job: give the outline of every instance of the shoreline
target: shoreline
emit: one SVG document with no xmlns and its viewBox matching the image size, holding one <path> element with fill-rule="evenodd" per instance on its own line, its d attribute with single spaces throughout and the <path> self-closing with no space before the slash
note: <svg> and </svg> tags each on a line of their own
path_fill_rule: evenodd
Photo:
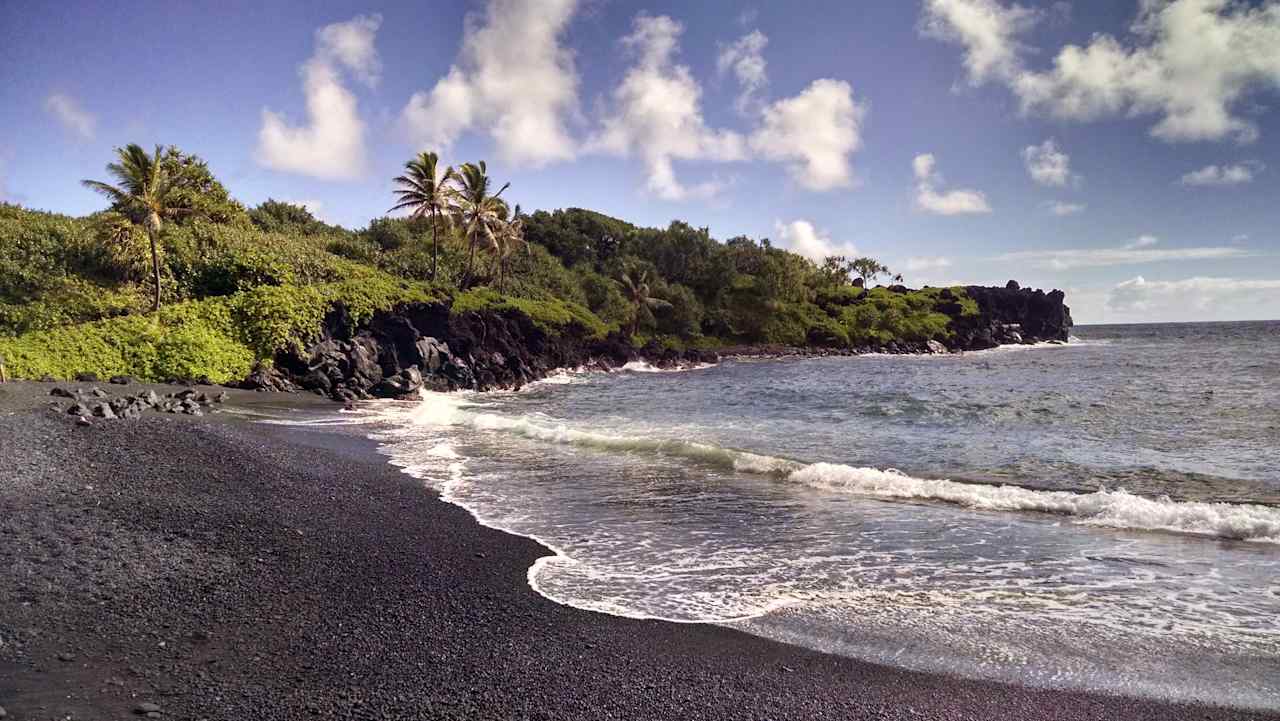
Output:
<svg viewBox="0 0 1280 721">
<path fill-rule="evenodd" d="M 150 702 L 172 718 L 281 718 L 346 715 L 399 718 L 791 718 L 1262 719 L 1280 715 L 1068 691 L 1050 691 L 906 671 L 790 646 L 720 626 L 628 619 L 562 606 L 538 594 L 526 581 L 531 568 L 552 551 L 530 539 L 491 529 L 396 468 L 364 436 L 257 423 L 235 417 L 260 402 L 330 412 L 334 405 L 321 397 L 233 392 L 227 413 L 201 418 L 158 416 L 77 427 L 74 418 L 41 410 L 51 384 L 0 385 L 0 451 L 8 461 L 0 475 L 0 547 L 9 575 L 0 586 L 0 700 L 10 718 L 126 716 Z"/>
</svg>

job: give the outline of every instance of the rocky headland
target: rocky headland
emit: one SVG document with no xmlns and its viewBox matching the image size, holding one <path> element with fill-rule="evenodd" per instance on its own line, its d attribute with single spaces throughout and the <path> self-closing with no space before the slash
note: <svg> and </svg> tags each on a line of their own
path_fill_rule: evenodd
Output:
<svg viewBox="0 0 1280 721">
<path fill-rule="evenodd" d="M 437 390 L 518 388 L 560 368 L 583 368 L 607 371 L 641 359 L 663 369 L 714 363 L 723 357 L 889 353 L 945 353 L 989 349 L 1000 345 L 1067 341 L 1072 322 L 1062 291 L 1025 290 L 1012 280 L 1006 287 L 969 286 L 965 291 L 978 307 L 977 314 L 965 314 L 960 301 L 944 289 L 937 310 L 951 317 L 952 337 L 947 341 L 896 341 L 874 346 L 740 346 L 711 350 L 665 348 L 654 343 L 637 348 L 616 332 L 600 340 L 572 330 L 552 335 L 517 311 L 484 311 L 453 314 L 446 303 L 412 304 L 376 314 L 367 322 L 354 323 L 341 305 L 330 311 L 316 340 L 301 348 L 278 353 L 271 367 L 258 369 L 238 387 L 274 391 L 310 391 L 345 402 L 374 397 L 401 397 L 423 389 Z M 908 293 L 904 286 L 891 286 L 890 292 Z"/>
</svg>

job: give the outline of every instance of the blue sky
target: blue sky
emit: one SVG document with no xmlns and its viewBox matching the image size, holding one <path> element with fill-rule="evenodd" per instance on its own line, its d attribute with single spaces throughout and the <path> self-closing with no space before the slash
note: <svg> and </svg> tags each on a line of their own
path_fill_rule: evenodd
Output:
<svg viewBox="0 0 1280 721">
<path fill-rule="evenodd" d="M 79 215 L 102 207 L 76 180 L 100 177 L 115 145 L 170 143 L 205 157 L 237 198 L 251 205 L 270 197 L 308 203 L 325 219 L 358 228 L 391 206 L 391 178 L 417 149 L 437 149 L 449 163 L 482 158 L 525 209 L 583 206 L 651 226 L 678 218 L 709 227 L 716 237 L 767 237 L 815 257 L 831 251 L 875 254 L 913 283 L 1004 283 L 1064 288 L 1079 322 L 1280 318 L 1280 109 L 1280 1 L 1207 0 L 1012 3 L 1007 0 L 921 0 L 885 2 L 692 3 L 591 0 L 475 0 L 471 2 L 128 4 L 126 10 L 97 3 L 4 3 L 0 11 L 0 199 Z"/>
</svg>

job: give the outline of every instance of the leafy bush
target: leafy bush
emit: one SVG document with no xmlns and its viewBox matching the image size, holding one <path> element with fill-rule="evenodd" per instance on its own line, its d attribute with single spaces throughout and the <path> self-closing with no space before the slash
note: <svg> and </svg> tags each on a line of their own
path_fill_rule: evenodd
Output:
<svg viewBox="0 0 1280 721">
<path fill-rule="evenodd" d="M 924 292 L 895 293 L 885 288 L 879 287 L 869 290 L 864 300 L 840 310 L 840 322 L 845 329 L 851 342 L 857 345 L 870 344 L 884 344 L 896 340 L 923 342 L 931 339 L 944 340 L 950 337 L 950 317 L 934 310 L 938 298 L 936 293 Z"/>
<path fill-rule="evenodd" d="M 700 334 L 704 312 L 701 304 L 692 290 L 681 284 L 664 284 L 654 289 L 654 296 L 666 301 L 670 305 L 653 310 L 658 332 L 662 334 L 677 336 L 681 338 L 691 338 Z"/>
<path fill-rule="evenodd" d="M 69 277 L 60 279 L 46 288 L 39 299 L 25 303 L 0 303 L 0 335 L 15 335 L 35 330 L 46 330 L 66 325 L 113 317 L 143 310 L 147 307 L 146 294 L 139 286 L 104 287 L 80 278 Z"/>
<path fill-rule="evenodd" d="M 587 307 L 611 329 L 616 329 L 628 322 L 631 316 L 631 307 L 619 287 L 618 283 L 584 265 L 575 268 L 574 272 Z"/>
<path fill-rule="evenodd" d="M 576 327 L 589 337 L 600 338 L 608 333 L 605 324 L 588 309 L 578 304 L 553 298 L 535 299 L 510 297 L 501 295 L 489 288 L 478 288 L 455 294 L 450 311 L 456 314 L 483 311 L 518 311 L 529 317 L 538 328 L 549 335 L 555 336 Z"/>
<path fill-rule="evenodd" d="M 133 315 L 47 331 L 37 331 L 14 338 L 0 339 L 0 351 L 14 377 L 37 378 L 48 376 L 65 379 L 87 371 L 105 377 L 122 374 L 132 375 L 142 380 L 203 379 L 218 383 L 244 378 L 252 368 L 253 352 L 239 341 L 224 300 L 210 300 L 172 306 L 158 317 Z"/>
</svg>

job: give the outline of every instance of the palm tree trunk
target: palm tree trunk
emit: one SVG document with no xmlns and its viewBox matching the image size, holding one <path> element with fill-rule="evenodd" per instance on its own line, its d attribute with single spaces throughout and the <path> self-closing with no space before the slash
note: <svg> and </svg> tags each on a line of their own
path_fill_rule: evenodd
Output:
<svg viewBox="0 0 1280 721">
<path fill-rule="evenodd" d="M 433 207 L 431 212 L 432 222 L 433 243 L 431 280 L 436 281 L 438 270 L 438 241 L 437 218 L 437 210 Z"/>
<path fill-rule="evenodd" d="M 159 259 L 158 252 L 158 241 L 157 237 L 158 233 L 153 228 L 148 228 L 147 231 L 150 243 L 152 265 L 153 285 L 153 299 L 152 312 L 158 312 L 161 304 L 161 280 Z"/>
<path fill-rule="evenodd" d="M 467 269 L 464 280 L 463 287 L 464 289 L 470 286 L 473 275 L 474 259 L 475 258 L 476 242 L 474 236 L 470 241 Z"/>
</svg>

